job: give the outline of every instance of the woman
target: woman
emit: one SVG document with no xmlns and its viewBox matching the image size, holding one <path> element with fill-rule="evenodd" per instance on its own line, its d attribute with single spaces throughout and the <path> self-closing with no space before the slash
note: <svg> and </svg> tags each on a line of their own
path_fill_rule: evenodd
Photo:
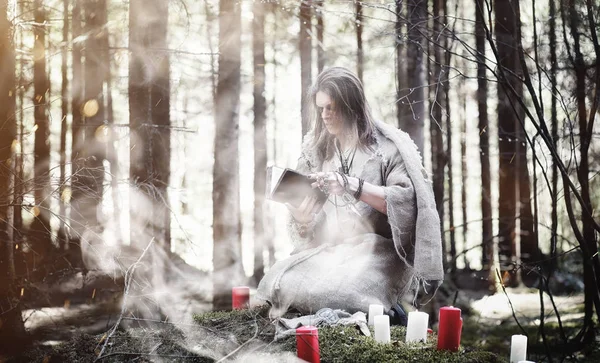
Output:
<svg viewBox="0 0 600 363">
<path fill-rule="evenodd" d="M 268 301 L 274 308 L 273 315 L 281 314 L 291 308 L 309 314 L 325 307 L 345 310 L 349 312 L 368 311 L 369 304 L 380 304 L 389 310 L 396 305 L 405 293 L 420 286 L 427 287 L 432 280 L 438 282 L 443 279 L 440 225 L 431 186 L 414 143 L 406 133 L 373 119 L 360 81 L 349 69 L 333 67 L 322 72 L 313 86 L 309 97 L 313 121 L 311 131 L 306 135 L 296 170 L 308 175 L 314 181 L 312 185 L 328 194 L 327 202 L 321 208 L 316 199 L 307 196 L 298 208 L 288 205 L 291 215 L 289 229 L 296 247 L 291 257 L 275 264 L 259 284 L 258 297 Z"/>
</svg>

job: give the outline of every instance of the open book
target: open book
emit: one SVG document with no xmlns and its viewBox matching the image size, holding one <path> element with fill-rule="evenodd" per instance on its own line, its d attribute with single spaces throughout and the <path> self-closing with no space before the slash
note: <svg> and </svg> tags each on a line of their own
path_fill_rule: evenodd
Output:
<svg viewBox="0 0 600 363">
<path fill-rule="evenodd" d="M 266 197 L 271 200 L 282 203 L 288 203 L 298 208 L 306 196 L 312 195 L 316 197 L 319 205 L 324 204 L 327 199 L 327 195 L 317 188 L 312 188 L 311 184 L 314 182 L 305 175 L 288 168 L 282 168 L 274 166 L 267 167 L 266 189 Z"/>
</svg>

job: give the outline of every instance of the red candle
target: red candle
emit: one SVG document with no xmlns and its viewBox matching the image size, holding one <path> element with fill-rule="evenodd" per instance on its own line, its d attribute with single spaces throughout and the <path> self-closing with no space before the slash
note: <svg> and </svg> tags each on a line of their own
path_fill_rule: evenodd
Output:
<svg viewBox="0 0 600 363">
<path fill-rule="evenodd" d="M 244 286 L 232 287 L 232 309 L 245 309 L 249 307 L 250 291 L 249 287 Z"/>
<path fill-rule="evenodd" d="M 462 328 L 461 310 L 459 308 L 451 307 L 442 307 L 439 311 L 438 341 L 437 350 L 443 350 L 458 351 Z"/>
<path fill-rule="evenodd" d="M 318 337 L 318 329 L 313 326 L 304 326 L 296 329 L 297 351 L 297 356 L 301 359 L 308 362 L 313 363 L 320 363 L 320 357 Z"/>
</svg>

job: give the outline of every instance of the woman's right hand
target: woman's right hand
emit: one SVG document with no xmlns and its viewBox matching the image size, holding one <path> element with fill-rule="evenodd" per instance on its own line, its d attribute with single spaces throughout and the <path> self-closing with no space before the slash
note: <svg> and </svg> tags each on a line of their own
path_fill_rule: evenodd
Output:
<svg viewBox="0 0 600 363">
<path fill-rule="evenodd" d="M 310 223 L 314 218 L 318 210 L 317 198 L 314 196 L 306 196 L 298 208 L 288 203 L 285 204 L 289 210 L 295 220 L 300 223 Z"/>
</svg>

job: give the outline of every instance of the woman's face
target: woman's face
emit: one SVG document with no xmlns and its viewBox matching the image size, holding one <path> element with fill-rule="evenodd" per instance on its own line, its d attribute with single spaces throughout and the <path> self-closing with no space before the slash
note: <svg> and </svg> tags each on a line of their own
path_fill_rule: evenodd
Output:
<svg viewBox="0 0 600 363">
<path fill-rule="evenodd" d="M 325 126 L 328 132 L 333 135 L 340 135 L 342 131 L 343 124 L 342 120 L 339 116 L 340 113 L 334 112 L 334 105 L 332 100 L 330 96 L 322 91 L 318 91 L 316 95 L 316 104 L 318 111 L 321 115 Z"/>
</svg>

